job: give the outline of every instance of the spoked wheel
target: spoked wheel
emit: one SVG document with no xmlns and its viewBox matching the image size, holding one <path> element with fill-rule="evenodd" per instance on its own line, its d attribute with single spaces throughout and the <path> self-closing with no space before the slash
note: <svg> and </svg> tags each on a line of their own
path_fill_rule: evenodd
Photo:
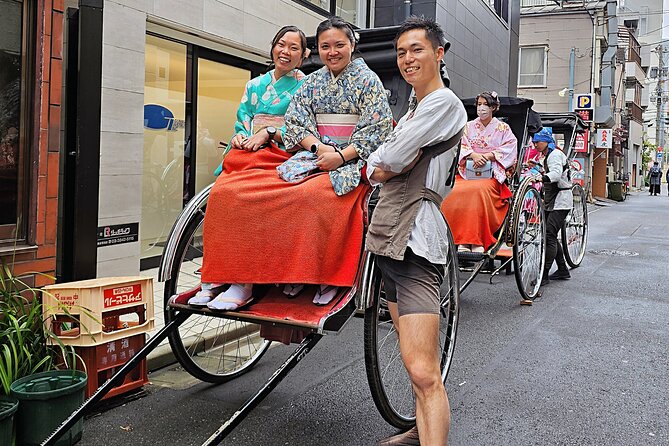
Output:
<svg viewBox="0 0 669 446">
<path fill-rule="evenodd" d="M 364 330 L 365 362 L 368 381 L 374 402 L 383 418 L 396 428 L 407 429 L 415 425 L 415 399 L 411 383 L 401 358 L 397 333 L 391 319 L 383 317 L 387 312 L 384 287 L 380 272 L 374 265 L 372 278 L 369 282 L 369 288 L 362 291 L 370 294 L 372 305 L 365 311 Z M 449 258 L 446 266 L 444 282 L 441 287 L 439 356 L 441 363 L 442 382 L 446 381 L 454 351 L 456 334 L 459 317 L 459 289 L 457 260 L 455 248 L 449 229 Z"/>
<path fill-rule="evenodd" d="M 210 316 L 192 315 L 176 330 L 169 335 L 169 341 L 173 352 L 179 362 L 189 374 L 203 381 L 214 383 L 221 383 L 234 378 L 248 371 L 259 360 L 271 344 L 259 336 L 259 325 Z M 206 197 L 200 206 L 192 210 L 176 245 L 176 251 L 170 266 L 171 278 L 165 282 L 164 305 L 164 314 L 167 323 L 175 317 L 176 312 L 167 305 L 169 298 L 174 295 L 199 286 L 200 282 L 199 272 L 202 265 L 203 251 L 203 239 L 202 232 L 206 202 Z M 171 237 L 179 237 L 173 229 Z M 198 195 L 193 200 L 201 199 L 202 195 Z"/>
<path fill-rule="evenodd" d="M 565 220 L 565 223 L 561 231 L 562 244 L 565 258 L 570 267 L 575 268 L 580 265 L 584 257 L 587 243 L 588 231 L 588 224 L 587 203 L 584 189 L 580 185 L 576 184 L 572 186 L 573 202 L 573 208 Z"/>
<path fill-rule="evenodd" d="M 525 181 L 516 192 L 512 210 L 511 231 L 515 234 L 513 246 L 513 260 L 516 282 L 523 299 L 528 300 L 534 299 L 538 294 L 542 278 L 545 259 L 544 257 L 546 225 L 543 203 L 539 192 L 533 187 L 529 181 Z"/>
</svg>

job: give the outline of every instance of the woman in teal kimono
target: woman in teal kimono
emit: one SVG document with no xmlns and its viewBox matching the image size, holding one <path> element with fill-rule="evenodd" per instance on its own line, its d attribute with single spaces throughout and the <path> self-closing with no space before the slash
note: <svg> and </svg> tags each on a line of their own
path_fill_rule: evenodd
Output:
<svg viewBox="0 0 669 446">
<path fill-rule="evenodd" d="M 237 118 L 234 128 L 234 134 L 223 153 L 226 154 L 232 149 L 256 151 L 273 140 L 280 148 L 284 148 L 283 141 L 283 135 L 285 131 L 284 115 L 293 96 L 300 86 L 305 75 L 297 68 L 308 55 L 309 51 L 306 46 L 306 38 L 303 32 L 294 26 L 285 26 L 279 30 L 272 42 L 271 53 L 274 69 L 247 82 L 244 93 L 237 111 Z M 215 172 L 216 177 L 222 172 L 222 162 Z M 276 130 L 271 139 L 271 133 L 262 129 Z"/>
<path fill-rule="evenodd" d="M 293 95 L 301 85 L 304 75 L 298 68 L 309 53 L 305 34 L 296 26 L 286 26 L 281 28 L 272 40 L 270 54 L 275 69 L 248 81 L 237 112 L 237 118 L 234 129 L 234 135 L 225 150 L 226 156 L 231 149 L 253 152 L 272 145 L 283 149 L 284 115 Z M 203 280 L 201 290 L 188 303 L 194 305 L 206 305 L 223 290 L 224 284 Z M 226 185 L 237 180 L 234 169 L 228 171 L 227 178 L 222 178 L 212 190 L 209 200 L 210 207 L 216 206 L 220 196 L 224 196 Z M 227 292 L 239 297 L 250 293 L 251 285 L 240 284 L 229 288 Z M 223 172 L 223 162 L 214 172 L 217 177 Z M 226 203 L 219 203 L 224 207 Z"/>
</svg>

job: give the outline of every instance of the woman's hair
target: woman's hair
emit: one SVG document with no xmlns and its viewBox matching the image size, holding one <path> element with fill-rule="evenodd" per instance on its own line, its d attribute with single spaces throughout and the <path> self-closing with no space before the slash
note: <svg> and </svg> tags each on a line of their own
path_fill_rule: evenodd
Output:
<svg viewBox="0 0 669 446">
<path fill-rule="evenodd" d="M 340 17 L 334 16 L 325 20 L 318 25 L 316 33 L 316 44 L 318 47 L 318 40 L 321 34 L 322 33 L 330 29 L 335 28 L 340 30 L 345 33 L 354 49 L 359 39 L 358 35 L 354 30 L 353 26 Z"/>
<path fill-rule="evenodd" d="M 306 57 L 307 51 L 308 51 L 307 44 L 307 40 L 304 32 L 297 27 L 293 25 L 289 25 L 281 28 L 276 34 L 272 40 L 271 45 L 270 52 L 270 56 L 273 63 L 273 51 L 275 47 L 284 36 L 289 32 L 294 32 L 299 35 L 302 51 L 302 57 Z"/>
<path fill-rule="evenodd" d="M 479 99 L 479 98 L 483 98 L 488 106 L 492 108 L 496 111 L 500 108 L 500 101 L 498 95 L 494 90 L 490 92 L 486 91 L 481 93 L 477 95 L 475 100 L 477 104 Z"/>
</svg>

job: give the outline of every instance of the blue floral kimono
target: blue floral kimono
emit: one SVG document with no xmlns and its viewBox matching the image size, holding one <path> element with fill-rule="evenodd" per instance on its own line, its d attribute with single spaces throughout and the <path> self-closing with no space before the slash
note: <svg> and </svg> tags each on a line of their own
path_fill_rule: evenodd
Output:
<svg viewBox="0 0 669 446">
<path fill-rule="evenodd" d="M 346 164 L 329 173 L 331 182 L 337 195 L 343 195 L 353 190 L 360 183 L 362 167 L 370 154 L 380 146 L 392 130 L 392 115 L 384 86 L 378 77 L 361 58 L 353 60 L 335 79 L 327 67 L 322 68 L 306 77 L 301 87 L 295 94 L 285 116 L 286 130 L 283 137 L 285 145 L 289 151 L 296 146 L 306 137 L 311 134 L 324 143 L 325 135 L 319 135 L 316 119 L 316 115 L 335 114 L 359 115 L 348 144 L 343 144 L 342 149 L 352 143 L 360 158 L 356 163 Z"/>
<path fill-rule="evenodd" d="M 300 70 L 295 69 L 273 82 L 273 76 L 274 70 L 252 79 L 247 83 L 237 111 L 237 118 L 234 128 L 234 135 L 239 134 L 249 137 L 253 135 L 253 117 L 260 114 L 284 116 L 293 96 L 300 86 L 305 76 Z M 219 165 L 214 174 L 218 176 L 222 170 L 222 165 Z M 224 151 L 226 155 L 231 148 L 230 142 Z M 285 134 L 285 125 L 280 128 L 281 132 Z M 284 149 L 284 145 L 279 142 L 279 147 Z"/>
</svg>

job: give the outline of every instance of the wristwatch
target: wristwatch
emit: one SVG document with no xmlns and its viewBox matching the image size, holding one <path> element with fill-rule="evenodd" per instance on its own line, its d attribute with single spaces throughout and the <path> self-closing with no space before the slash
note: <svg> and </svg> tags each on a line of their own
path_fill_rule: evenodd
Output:
<svg viewBox="0 0 669 446">
<path fill-rule="evenodd" d="M 311 145 L 310 150 L 312 153 L 316 154 L 320 145 L 320 143 L 315 143 Z"/>
<path fill-rule="evenodd" d="M 272 126 L 268 126 L 265 130 L 266 130 L 269 136 L 269 140 L 272 141 L 273 141 L 277 132 L 277 130 L 276 128 Z"/>
</svg>

